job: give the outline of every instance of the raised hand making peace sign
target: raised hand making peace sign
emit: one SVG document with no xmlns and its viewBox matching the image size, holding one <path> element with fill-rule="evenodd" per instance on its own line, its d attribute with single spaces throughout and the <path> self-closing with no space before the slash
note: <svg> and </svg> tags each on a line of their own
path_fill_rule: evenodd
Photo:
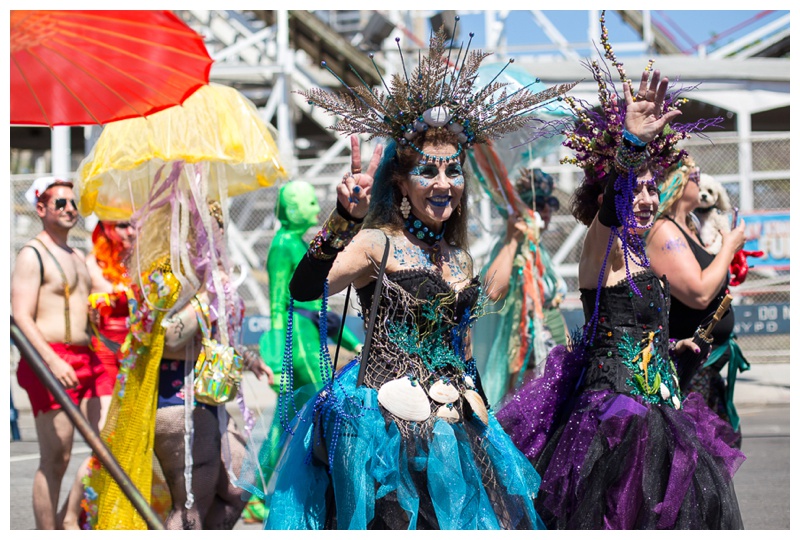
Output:
<svg viewBox="0 0 800 540">
<path fill-rule="evenodd" d="M 345 174 L 342 181 L 337 187 L 338 200 L 353 218 L 362 219 L 366 216 L 369 207 L 370 195 L 375 173 L 378 167 L 384 147 L 380 144 L 376 146 L 368 166 L 366 172 L 361 172 L 360 140 L 354 134 L 351 138 L 351 171 Z"/>
</svg>

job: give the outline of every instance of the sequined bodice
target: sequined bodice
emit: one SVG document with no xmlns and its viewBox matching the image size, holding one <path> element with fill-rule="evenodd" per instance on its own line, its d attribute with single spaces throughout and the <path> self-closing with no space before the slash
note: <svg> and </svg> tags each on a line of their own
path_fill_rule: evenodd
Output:
<svg viewBox="0 0 800 540">
<path fill-rule="evenodd" d="M 615 285 L 601 289 L 594 338 L 589 345 L 587 367 L 583 382 L 585 389 L 609 389 L 618 392 L 644 396 L 649 402 L 672 402 L 671 396 L 678 395 L 677 379 L 668 352 L 669 345 L 668 322 L 670 302 L 669 287 L 665 277 L 659 280 L 650 269 L 633 275 L 633 282 L 642 294 L 638 296 L 626 279 Z M 597 289 L 580 289 L 586 321 L 591 321 L 595 306 Z M 592 330 L 590 323 L 585 329 L 587 339 L 591 338 Z"/>
</svg>

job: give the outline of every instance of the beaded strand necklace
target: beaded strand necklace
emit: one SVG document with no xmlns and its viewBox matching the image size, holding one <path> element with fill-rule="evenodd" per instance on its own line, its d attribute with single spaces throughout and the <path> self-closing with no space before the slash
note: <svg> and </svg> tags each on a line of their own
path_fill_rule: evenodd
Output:
<svg viewBox="0 0 800 540">
<path fill-rule="evenodd" d="M 422 241 L 429 246 L 425 251 L 431 263 L 437 266 L 441 263 L 441 247 L 439 242 L 443 237 L 446 227 L 446 223 L 442 223 L 442 228 L 440 232 L 436 233 L 432 230 L 419 219 L 410 212 L 405 222 L 405 229 L 416 238 Z"/>
</svg>

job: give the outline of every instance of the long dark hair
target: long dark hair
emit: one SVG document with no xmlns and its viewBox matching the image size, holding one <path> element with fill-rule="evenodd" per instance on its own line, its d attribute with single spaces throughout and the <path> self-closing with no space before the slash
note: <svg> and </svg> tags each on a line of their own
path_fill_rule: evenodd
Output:
<svg viewBox="0 0 800 540">
<path fill-rule="evenodd" d="M 374 177 L 370 205 L 364 226 L 370 228 L 381 228 L 393 232 L 401 231 L 405 221 L 400 211 L 400 206 L 403 196 L 400 186 L 409 179 L 409 173 L 418 164 L 422 157 L 418 152 L 407 146 L 399 146 L 393 139 L 386 146 L 380 163 Z M 467 228 L 468 218 L 469 180 L 465 173 L 465 186 L 459 206 L 460 210 L 453 213 L 446 223 L 444 241 L 466 250 L 468 240 Z M 414 143 L 420 149 L 425 144 L 457 144 L 452 133 L 443 129 L 430 129 Z M 466 157 L 466 150 L 462 150 L 459 159 L 463 167 Z"/>
</svg>

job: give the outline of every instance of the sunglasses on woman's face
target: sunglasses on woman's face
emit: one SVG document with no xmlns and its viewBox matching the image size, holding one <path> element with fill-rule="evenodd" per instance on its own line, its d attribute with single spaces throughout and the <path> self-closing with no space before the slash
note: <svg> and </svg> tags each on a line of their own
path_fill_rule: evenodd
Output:
<svg viewBox="0 0 800 540">
<path fill-rule="evenodd" d="M 77 207 L 76 203 L 74 199 L 60 198 L 56 198 L 58 199 L 54 199 L 54 210 L 58 212 L 62 211 L 66 208 L 68 203 L 70 203 L 73 209 L 77 211 Z"/>
<path fill-rule="evenodd" d="M 129 222 L 117 222 L 119 223 L 115 223 L 114 227 L 118 229 L 124 229 L 133 228 L 133 225 Z"/>
</svg>

